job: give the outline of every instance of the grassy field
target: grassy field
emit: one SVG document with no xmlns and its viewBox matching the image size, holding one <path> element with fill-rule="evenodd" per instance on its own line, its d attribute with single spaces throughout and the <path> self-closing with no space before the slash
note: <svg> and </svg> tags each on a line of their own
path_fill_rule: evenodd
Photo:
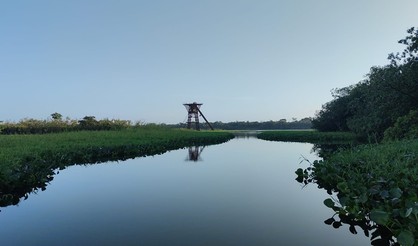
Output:
<svg viewBox="0 0 418 246">
<path fill-rule="evenodd" d="M 293 142 L 302 142 L 317 143 L 340 142 L 355 141 L 356 137 L 354 134 L 346 132 L 320 132 L 312 130 L 295 130 L 297 131 L 289 130 L 280 130 L 278 131 L 265 131 L 258 134 L 257 137 L 264 140 L 276 141 Z"/>
<path fill-rule="evenodd" d="M 108 150 L 122 148 L 131 149 L 135 149 L 135 156 L 143 156 L 161 153 L 170 150 L 197 144 L 207 144 L 220 143 L 234 137 L 230 133 L 218 131 L 197 131 L 162 128 L 151 128 L 143 127 L 141 128 L 129 129 L 117 131 L 85 131 L 35 135 L 0 135 L 0 171 L 7 169 L 19 164 L 23 159 L 28 158 L 34 159 L 46 155 L 69 155 L 76 152 L 88 152 L 94 150 Z M 85 163 L 81 161 L 79 164 Z"/>
<path fill-rule="evenodd" d="M 21 197 L 26 197 L 28 193 L 38 189 L 44 189 L 58 169 L 63 169 L 69 165 L 80 164 L 90 164 L 111 161 L 123 160 L 143 156 L 159 154 L 172 150 L 195 145 L 206 145 L 222 143 L 234 137 L 231 133 L 219 131 L 199 131 L 172 129 L 157 127 L 141 127 L 116 131 L 87 131 L 34 135 L 0 135 L 0 207 L 18 203 Z"/>
</svg>

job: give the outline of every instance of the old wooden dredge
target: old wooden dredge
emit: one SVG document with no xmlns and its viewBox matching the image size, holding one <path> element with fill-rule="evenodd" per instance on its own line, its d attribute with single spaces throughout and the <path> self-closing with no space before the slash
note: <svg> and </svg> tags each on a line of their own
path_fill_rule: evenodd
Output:
<svg viewBox="0 0 418 246">
<path fill-rule="evenodd" d="M 182 104 L 185 106 L 188 113 L 187 128 L 190 129 L 191 129 L 192 125 L 192 120 L 194 117 L 195 127 L 196 130 L 200 130 L 199 121 L 199 114 L 201 115 L 212 131 L 213 130 L 214 130 L 212 126 L 208 121 L 201 111 L 200 108 L 202 104 L 203 103 L 199 103 L 193 102 L 194 103 L 190 103 Z"/>
</svg>

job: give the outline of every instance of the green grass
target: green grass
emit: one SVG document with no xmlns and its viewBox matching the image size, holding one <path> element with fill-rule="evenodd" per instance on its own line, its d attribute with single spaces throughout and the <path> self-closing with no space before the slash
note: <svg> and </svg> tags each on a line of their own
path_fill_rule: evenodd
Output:
<svg viewBox="0 0 418 246">
<path fill-rule="evenodd" d="M 315 182 L 330 193 L 337 192 L 337 199 L 336 203 L 329 199 L 325 200 L 325 205 L 333 209 L 342 221 L 337 221 L 332 218 L 327 221 L 338 227 L 340 222 L 344 221 L 352 226 L 351 231 L 355 225 L 379 231 L 380 235 L 392 235 L 403 245 L 412 245 L 411 242 L 418 245 L 418 144 L 418 140 L 405 140 L 403 141 L 391 142 L 375 145 L 364 145 L 348 150 L 337 153 L 321 161 L 315 161 L 311 167 L 304 170 L 298 169 L 297 174 L 300 182 Z M 385 240 L 390 241 L 392 237 L 388 236 Z"/>
<path fill-rule="evenodd" d="M 27 197 L 28 193 L 38 189 L 45 189 L 47 184 L 51 181 L 57 169 L 63 169 L 69 165 L 82 164 L 90 164 L 111 161 L 123 160 L 143 156 L 160 154 L 167 151 L 195 145 L 207 145 L 221 143 L 233 138 L 233 134 L 221 131 L 198 131 L 165 128 L 159 127 L 141 127 L 117 131 L 87 131 L 34 135 L 0 135 L 0 207 L 18 203 L 21 197 Z"/>
<path fill-rule="evenodd" d="M 310 130 L 302 130 L 294 131 L 283 130 L 279 131 L 264 131 L 257 135 L 258 138 L 265 140 L 273 141 L 296 142 L 322 143 L 334 142 L 338 142 L 355 141 L 356 137 L 354 134 L 346 132 L 321 132 Z"/>
<path fill-rule="evenodd" d="M 18 164 L 23 158 L 41 156 L 45 153 L 50 153 L 63 154 L 100 148 L 110 148 L 130 147 L 144 150 L 138 152 L 138 156 L 153 154 L 156 152 L 184 147 L 188 145 L 218 143 L 233 138 L 232 134 L 219 131 L 198 131 L 162 128 L 148 128 L 147 127 L 115 131 L 86 131 L 36 135 L 0 135 L 0 171 Z"/>
</svg>

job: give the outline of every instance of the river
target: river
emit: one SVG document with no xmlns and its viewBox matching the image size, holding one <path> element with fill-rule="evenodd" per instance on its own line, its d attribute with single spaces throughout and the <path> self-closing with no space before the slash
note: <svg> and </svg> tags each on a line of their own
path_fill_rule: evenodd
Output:
<svg viewBox="0 0 418 246">
<path fill-rule="evenodd" d="M 310 165 L 301 156 L 313 161 L 319 158 L 312 151 L 313 144 L 299 143 L 269 142 L 250 137 L 246 138 L 236 138 L 224 144 L 171 151 L 161 155 L 94 165 L 71 166 L 57 174 L 45 191 L 39 191 L 17 205 L 2 208 L 0 214 L 0 236 L 2 245 L 351 245 L 370 245 L 370 240 L 360 232 L 356 235 L 350 233 L 347 225 L 337 229 L 323 223 L 334 213 L 322 203 L 329 195 L 314 184 L 303 186 L 295 180 L 295 169 Z"/>
</svg>

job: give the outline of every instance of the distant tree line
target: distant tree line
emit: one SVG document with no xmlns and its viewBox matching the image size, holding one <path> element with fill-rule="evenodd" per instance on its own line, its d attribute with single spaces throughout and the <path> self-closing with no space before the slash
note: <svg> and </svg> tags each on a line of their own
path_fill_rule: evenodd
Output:
<svg viewBox="0 0 418 246">
<path fill-rule="evenodd" d="M 379 141 L 383 139 L 398 139 L 406 137 L 418 137 L 418 127 L 418 28 L 410 28 L 406 37 L 398 42 L 406 46 L 404 50 L 400 53 L 393 54 L 388 55 L 389 64 L 381 67 L 372 67 L 364 80 L 354 85 L 338 89 L 332 90 L 333 100 L 323 105 L 321 110 L 317 114 L 312 122 L 314 128 L 320 131 L 350 131 L 355 133 L 361 137 L 374 141 Z"/>
<path fill-rule="evenodd" d="M 134 126 L 131 122 L 127 120 L 123 120 L 107 119 L 98 120 L 93 116 L 86 116 L 80 120 L 74 120 L 67 118 L 63 119 L 61 114 L 57 113 L 51 114 L 51 119 L 46 120 L 28 119 L 24 119 L 16 123 L 14 122 L 2 122 L 0 125 L 0 134 L 41 134 L 63 132 L 73 131 L 90 130 L 94 130 L 98 131 L 103 130 L 119 130 L 128 128 Z"/>
<path fill-rule="evenodd" d="M 263 122 L 253 121 L 252 122 L 248 121 L 239 121 L 224 123 L 220 121 L 212 122 L 211 121 L 211 125 L 216 129 L 225 130 L 267 130 L 290 129 L 311 129 L 312 127 L 311 118 L 304 118 L 300 120 L 293 119 L 293 121 L 289 123 L 286 119 L 282 119 L 278 121 L 267 121 Z M 186 128 L 188 124 L 184 123 L 177 123 L 179 124 L 169 125 L 168 126 L 176 128 Z M 204 122 L 200 122 L 200 129 L 210 129 Z M 194 123 L 192 123 L 192 127 L 194 127 Z"/>
</svg>

